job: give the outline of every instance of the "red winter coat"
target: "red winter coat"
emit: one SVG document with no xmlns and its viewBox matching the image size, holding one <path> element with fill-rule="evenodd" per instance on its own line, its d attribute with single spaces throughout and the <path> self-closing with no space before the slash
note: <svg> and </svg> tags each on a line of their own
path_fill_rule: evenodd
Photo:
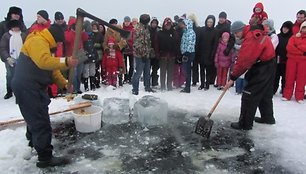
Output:
<svg viewBox="0 0 306 174">
<path fill-rule="evenodd" d="M 305 60 L 306 62 L 306 56 L 302 54 L 306 53 L 306 34 L 302 34 L 300 37 L 296 37 L 295 35 L 290 38 L 288 42 L 287 49 L 287 55 L 288 59 Z"/>
<path fill-rule="evenodd" d="M 299 37 L 295 36 L 295 35 L 290 38 L 286 48 L 287 48 L 287 56 L 288 58 L 286 66 L 286 82 L 283 95 L 286 99 L 290 100 L 292 96 L 294 90 L 295 98 L 297 101 L 305 99 L 304 98 L 306 79 L 306 34 L 303 34 Z"/>
<path fill-rule="evenodd" d="M 300 30 L 300 27 L 303 22 L 301 23 L 299 23 L 296 21 L 293 26 L 292 31 L 293 31 L 293 35 L 297 34 Z"/>
<path fill-rule="evenodd" d="M 227 43 L 225 43 L 222 41 L 220 41 L 217 48 L 214 61 L 215 62 L 215 66 L 217 67 L 221 67 L 228 68 L 231 66 L 233 59 L 234 53 L 233 49 L 231 50 L 229 55 L 227 56 L 224 55 L 224 51 L 227 47 Z"/>
<path fill-rule="evenodd" d="M 271 40 L 267 34 L 267 32 L 259 29 L 254 29 L 256 30 L 249 30 L 246 34 L 240 50 L 237 57 L 237 61 L 232 72 L 231 77 L 232 80 L 235 80 L 249 69 L 256 63 L 259 61 L 265 62 L 270 60 L 274 58 L 275 57 L 275 53 L 273 45 L 271 41 Z M 245 26 L 248 27 L 250 26 Z"/>
<path fill-rule="evenodd" d="M 124 64 L 123 61 L 123 57 L 120 51 L 118 50 L 113 50 L 115 51 L 115 55 L 113 58 L 110 54 L 112 51 L 111 49 L 109 54 L 106 53 L 105 52 L 102 59 L 102 63 L 101 65 L 103 70 L 107 72 L 111 73 L 114 71 L 118 71 L 120 69 L 118 68 L 123 68 Z M 110 72 L 108 71 L 112 71 L 112 72 Z"/>
<path fill-rule="evenodd" d="M 132 24 L 131 22 L 129 26 L 125 26 L 123 23 L 123 29 L 131 32 L 131 36 L 130 39 L 127 40 L 127 45 L 123 51 L 124 54 L 133 54 L 133 48 L 134 38 L 135 30 Z"/>
<path fill-rule="evenodd" d="M 73 49 L 74 45 L 75 35 L 75 31 L 71 30 L 67 30 L 66 32 L 65 30 L 65 56 L 72 56 Z M 83 32 L 82 33 L 81 39 L 80 46 L 79 48 L 83 48 L 83 42 L 87 41 L 88 40 L 88 36 L 87 33 Z"/>
<path fill-rule="evenodd" d="M 262 24 L 262 22 L 266 19 L 268 19 L 268 15 L 267 14 L 264 10 L 264 7 L 262 3 L 257 3 L 253 9 L 253 15 L 252 13 L 251 20 L 253 17 L 258 18 L 258 24 Z M 262 10 L 260 13 L 256 13 L 255 10 L 257 8 L 263 9 Z"/>
<path fill-rule="evenodd" d="M 51 26 L 51 22 L 49 19 L 46 24 L 39 24 L 35 22 L 31 27 L 29 30 L 29 34 L 30 33 L 34 31 L 42 31 L 42 30 L 50 27 Z"/>
</svg>

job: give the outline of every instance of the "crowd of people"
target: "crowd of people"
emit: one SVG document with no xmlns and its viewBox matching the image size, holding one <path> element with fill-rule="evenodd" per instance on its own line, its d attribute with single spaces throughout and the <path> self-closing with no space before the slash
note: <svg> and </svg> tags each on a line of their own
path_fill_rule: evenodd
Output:
<svg viewBox="0 0 306 174">
<path fill-rule="evenodd" d="M 4 21 L 0 23 L 0 56 L 6 67 L 7 92 L 3 99 L 8 99 L 15 95 L 16 101 L 27 124 L 27 136 L 30 146 L 35 148 L 38 153 L 37 167 L 44 167 L 61 165 L 66 163 L 66 159 L 52 156 L 51 129 L 48 113 L 49 97 L 55 97 L 63 95 L 68 91 L 80 94 L 85 91 L 94 90 L 106 84 L 115 88 L 125 85 L 132 85 L 132 94 L 139 95 L 139 82 L 143 79 L 145 92 L 154 92 L 158 89 L 171 91 L 175 88 L 181 88 L 180 93 L 191 93 L 191 86 L 199 85 L 198 90 L 209 90 L 212 85 L 219 90 L 227 90 L 234 85 L 238 94 L 242 94 L 240 118 L 238 122 L 230 124 L 233 129 L 252 130 L 253 121 L 260 123 L 275 124 L 272 97 L 278 90 L 281 78 L 280 92 L 284 101 L 290 101 L 293 95 L 298 103 L 303 103 L 306 83 L 306 10 L 298 10 L 296 22 L 286 21 L 281 26 L 280 33 L 276 34 L 273 20 L 269 18 L 262 3 L 258 3 L 253 7 L 253 12 L 247 25 L 241 21 L 232 22 L 228 20 L 226 12 L 220 12 L 217 21 L 215 15 L 208 15 L 203 26 L 199 26 L 194 14 L 180 16 L 176 15 L 173 20 L 167 17 L 161 22 L 147 14 L 143 14 L 138 18 L 124 17 L 122 25 L 118 24 L 118 19 L 110 19 L 110 24 L 131 32 L 131 38 L 122 38 L 118 32 L 95 21 L 85 21 L 76 58 L 72 56 L 75 37 L 76 23 L 76 17 L 71 16 L 66 24 L 64 16 L 61 12 L 56 12 L 52 23 L 46 10 L 37 11 L 37 19 L 30 28 L 26 28 L 23 19 L 22 9 L 18 7 L 10 7 L 7 16 Z M 69 76 L 69 68 L 74 68 L 73 85 L 69 85 L 66 80 Z M 257 107 L 261 113 L 261 117 L 255 117 Z"/>
</svg>

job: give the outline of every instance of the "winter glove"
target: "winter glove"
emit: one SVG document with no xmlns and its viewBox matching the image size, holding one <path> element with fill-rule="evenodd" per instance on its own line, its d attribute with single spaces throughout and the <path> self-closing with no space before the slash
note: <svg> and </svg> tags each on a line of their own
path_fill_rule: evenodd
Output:
<svg viewBox="0 0 306 174">
<path fill-rule="evenodd" d="M 306 52 L 305 53 L 304 51 L 303 56 L 306 56 Z"/>
<path fill-rule="evenodd" d="M 9 57 L 7 58 L 7 62 L 11 67 L 15 67 L 14 66 L 16 62 L 16 59 L 11 57 Z"/>
</svg>

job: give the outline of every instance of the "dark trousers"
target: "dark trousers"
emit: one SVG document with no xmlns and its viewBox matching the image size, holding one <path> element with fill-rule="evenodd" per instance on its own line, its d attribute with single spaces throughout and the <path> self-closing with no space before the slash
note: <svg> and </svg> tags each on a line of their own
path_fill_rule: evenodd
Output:
<svg viewBox="0 0 306 174">
<path fill-rule="evenodd" d="M 271 122 L 274 121 L 273 104 L 272 98 L 273 96 L 273 87 L 275 75 L 276 68 L 274 60 L 269 60 L 271 61 L 258 63 L 252 66 L 250 70 L 246 73 L 245 77 L 247 81 L 247 84 L 243 92 L 241 102 L 241 109 L 239 121 L 240 126 L 247 129 L 252 128 L 257 108 L 259 108 L 260 113 L 263 120 L 267 122 Z"/>
<path fill-rule="evenodd" d="M 209 78 L 209 82 L 208 80 L 209 84 L 210 84 L 214 85 L 216 80 L 217 72 L 217 68 L 215 66 L 211 66 L 213 67 L 210 67 L 210 71 L 211 71 L 209 75 L 210 77 Z"/>
<path fill-rule="evenodd" d="M 6 72 L 6 85 L 7 93 L 12 93 L 11 84 L 12 79 L 13 79 L 15 68 L 10 66 L 7 62 L 5 62 Z"/>
<path fill-rule="evenodd" d="M 17 86 L 13 86 L 13 90 L 22 115 L 27 125 L 27 131 L 26 136 L 30 143 L 28 143 L 34 147 L 38 154 L 38 160 L 43 161 L 51 159 L 52 155 L 53 146 L 51 144 L 52 134 L 52 130 L 49 116 L 48 111 L 48 107 L 50 100 L 46 90 L 42 89 L 24 89 L 23 87 Z"/>
<path fill-rule="evenodd" d="M 192 71 L 192 83 L 195 84 L 199 82 L 199 65 L 198 61 L 194 60 L 193 62 Z"/>
<path fill-rule="evenodd" d="M 124 54 L 124 58 L 125 64 L 126 69 L 128 69 L 126 73 L 124 76 L 124 80 L 127 81 L 131 81 L 132 76 L 134 71 L 134 58 L 132 54 L 130 55 Z M 127 63 L 127 59 L 129 62 L 129 68 L 128 68 Z"/>
<path fill-rule="evenodd" d="M 191 79 L 191 72 L 192 64 L 194 60 L 195 53 L 190 53 L 187 55 L 188 59 L 187 61 L 183 61 L 183 65 L 186 77 L 185 91 L 190 91 Z"/>
<path fill-rule="evenodd" d="M 151 72 L 152 86 L 157 86 L 158 84 L 158 77 L 159 79 L 158 71 L 160 67 L 159 66 L 159 59 L 155 58 L 152 58 L 151 61 L 151 67 L 152 71 Z"/>
<path fill-rule="evenodd" d="M 167 88 L 168 90 L 172 90 L 173 74 L 174 66 L 175 62 L 175 58 L 162 58 L 159 60 L 160 66 L 160 78 L 161 88 L 163 91 L 166 87 L 165 85 L 166 75 L 167 77 Z"/>
<path fill-rule="evenodd" d="M 214 68 L 214 65 L 210 65 L 200 64 L 200 72 L 201 82 L 201 86 L 205 86 L 205 82 L 207 85 L 212 84 L 209 82 L 214 81 L 214 79 L 212 80 Z"/>
<path fill-rule="evenodd" d="M 282 93 L 285 86 L 286 69 L 286 64 L 284 63 L 279 63 L 278 65 L 277 63 L 276 74 L 274 83 L 274 87 L 273 91 L 274 95 L 277 91 L 279 87 L 279 82 L 281 77 L 281 89 Z"/>
</svg>

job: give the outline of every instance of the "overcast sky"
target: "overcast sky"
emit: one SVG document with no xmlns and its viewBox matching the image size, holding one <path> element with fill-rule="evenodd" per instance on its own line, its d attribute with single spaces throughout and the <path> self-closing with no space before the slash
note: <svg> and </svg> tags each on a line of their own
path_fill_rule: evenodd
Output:
<svg viewBox="0 0 306 174">
<path fill-rule="evenodd" d="M 241 20 L 247 23 L 251 15 L 254 5 L 258 2 L 263 2 L 266 11 L 271 19 L 275 20 L 275 27 L 279 28 L 282 23 L 287 20 L 291 20 L 294 22 L 297 11 L 301 9 L 306 9 L 306 0 L 293 0 L 289 1 L 277 0 L 264 0 L 260 1 L 256 0 L 219 0 L 215 1 L 211 0 L 210 1 L 204 0 L 106 0 L 108 1 L 100 0 L 50 0 L 46 1 L 28 0 L 10 0 L 1 2 L 0 19 L 6 17 L 9 7 L 14 5 L 22 8 L 24 17 L 27 24 L 34 22 L 36 18 L 37 11 L 44 9 L 48 12 L 51 20 L 54 20 L 54 14 L 56 11 L 60 11 L 64 14 L 65 18 L 75 14 L 76 9 L 79 7 L 106 21 L 112 18 L 117 18 L 121 24 L 123 20 L 124 16 L 137 17 L 143 13 L 148 13 L 152 16 L 157 17 L 160 21 L 167 17 L 172 17 L 177 14 L 180 15 L 184 13 L 193 13 L 197 16 L 199 24 L 202 26 L 207 15 L 212 14 L 218 17 L 219 12 L 223 11 L 227 12 L 230 21 Z"/>
</svg>

